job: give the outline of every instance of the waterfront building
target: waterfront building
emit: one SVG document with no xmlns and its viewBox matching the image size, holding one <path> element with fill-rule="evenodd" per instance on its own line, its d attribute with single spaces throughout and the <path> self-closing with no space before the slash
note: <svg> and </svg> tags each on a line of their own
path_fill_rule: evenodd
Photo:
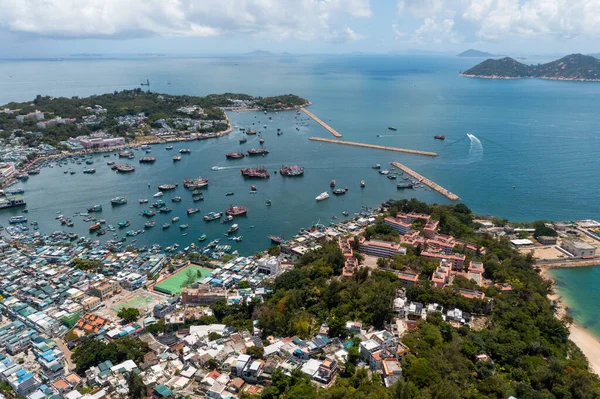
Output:
<svg viewBox="0 0 600 399">
<path fill-rule="evenodd" d="M 0 163 L 0 183 L 3 183 L 8 179 L 13 176 L 16 170 L 15 167 L 14 163 L 10 162 L 3 162 L 5 163 Z"/>
<path fill-rule="evenodd" d="M 107 134 L 101 133 L 95 135 L 85 136 L 80 136 L 72 140 L 80 145 L 83 149 L 97 149 L 108 148 L 125 144 L 125 139 L 122 137 L 113 137 Z"/>
<path fill-rule="evenodd" d="M 364 237 L 361 237 L 359 243 L 359 251 L 368 255 L 380 257 L 390 258 L 395 255 L 406 255 L 406 248 L 403 247 L 396 243 L 374 240 L 367 241 Z"/>
<path fill-rule="evenodd" d="M 265 274 L 272 276 L 276 276 L 280 273 L 281 269 L 281 262 L 274 256 L 271 257 L 258 259 L 257 263 L 258 267 L 257 272 Z"/>
<path fill-rule="evenodd" d="M 596 247 L 586 243 L 584 241 L 576 239 L 566 239 L 561 241 L 561 248 L 566 251 L 574 257 L 586 259 L 595 257 Z"/>
</svg>

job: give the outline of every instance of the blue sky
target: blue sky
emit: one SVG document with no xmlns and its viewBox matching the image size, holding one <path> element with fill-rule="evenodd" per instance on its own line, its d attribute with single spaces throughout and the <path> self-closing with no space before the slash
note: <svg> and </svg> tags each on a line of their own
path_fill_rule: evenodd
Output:
<svg viewBox="0 0 600 399">
<path fill-rule="evenodd" d="M 469 48 L 508 54 L 600 52 L 600 0 L 43 0 L 0 0 L 0 53 L 2 57 L 41 57 L 83 53 L 117 54 L 122 53 L 154 53 L 199 55 L 241 53 L 261 49 L 275 52 L 306 53 L 342 53 L 355 52 L 384 53 L 414 49 L 429 51 L 457 52 Z"/>
</svg>

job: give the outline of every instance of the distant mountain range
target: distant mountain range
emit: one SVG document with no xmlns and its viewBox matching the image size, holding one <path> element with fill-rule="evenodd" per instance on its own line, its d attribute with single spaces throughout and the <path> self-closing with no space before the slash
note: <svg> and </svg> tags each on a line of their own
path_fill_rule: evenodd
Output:
<svg viewBox="0 0 600 399">
<path fill-rule="evenodd" d="M 527 65 L 517 61 L 509 57 L 498 59 L 488 59 L 468 70 L 461 73 L 462 76 L 473 77 L 502 79 L 503 78 L 539 78 L 561 80 L 573 80 L 600 81 L 600 60 L 592 56 L 577 54 L 572 54 L 548 63 L 535 65 Z"/>
<path fill-rule="evenodd" d="M 501 55 L 497 55 L 473 49 L 469 49 L 457 55 L 459 57 L 501 57 Z"/>
</svg>

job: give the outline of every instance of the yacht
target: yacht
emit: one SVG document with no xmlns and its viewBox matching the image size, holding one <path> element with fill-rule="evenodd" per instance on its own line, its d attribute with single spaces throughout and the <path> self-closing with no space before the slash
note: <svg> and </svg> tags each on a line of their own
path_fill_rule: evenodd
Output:
<svg viewBox="0 0 600 399">
<path fill-rule="evenodd" d="M 330 197 L 328 193 L 327 192 L 323 192 L 315 198 L 317 202 L 318 201 L 324 200 Z"/>
<path fill-rule="evenodd" d="M 161 191 L 158 192 L 153 195 L 153 197 L 157 198 L 160 197 L 161 197 L 165 194 Z"/>
</svg>

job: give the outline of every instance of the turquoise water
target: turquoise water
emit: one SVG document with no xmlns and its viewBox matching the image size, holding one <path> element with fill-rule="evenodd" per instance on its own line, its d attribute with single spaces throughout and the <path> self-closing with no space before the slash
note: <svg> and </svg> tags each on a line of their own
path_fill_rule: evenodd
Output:
<svg viewBox="0 0 600 399">
<path fill-rule="evenodd" d="M 102 217 L 114 224 L 123 219 L 132 219 L 132 227 L 142 228 L 138 198 L 152 197 L 156 185 L 198 175 L 211 177 L 201 212 L 221 210 L 231 203 L 248 206 L 248 217 L 239 222 L 244 241 L 237 246 L 242 253 L 251 253 L 268 245 L 268 234 L 291 236 L 300 228 L 318 221 L 327 223 L 333 214 L 341 217 L 342 210 L 357 211 L 362 206 L 374 206 L 388 198 L 416 197 L 428 202 L 447 202 L 443 196 L 425 190 L 398 193 L 393 182 L 379 176 L 369 168 L 374 163 L 385 165 L 396 159 L 459 195 L 476 212 L 519 220 L 550 219 L 555 220 L 600 219 L 598 156 L 600 149 L 600 83 L 537 80 L 486 80 L 463 78 L 457 75 L 478 61 L 451 57 L 391 56 L 316 56 L 272 58 L 179 58 L 42 61 L 0 61 L 0 103 L 28 100 L 38 94 L 82 96 L 138 87 L 148 77 L 153 91 L 177 94 L 203 94 L 229 92 L 244 92 L 259 95 L 294 93 L 313 101 L 312 111 L 351 140 L 439 152 L 439 158 L 430 158 L 309 142 L 308 136 L 331 137 L 312 121 L 295 131 L 295 113 L 281 113 L 270 123 L 265 136 L 271 153 L 266 158 L 227 162 L 223 153 L 239 149 L 237 134 L 215 140 L 185 144 L 194 151 L 177 165 L 172 165 L 172 154 L 159 147 L 153 150 L 159 158 L 155 165 L 140 165 L 132 175 L 117 175 L 103 166 L 105 158 L 97 158 L 95 176 L 63 175 L 61 168 L 47 169 L 24 184 L 31 219 L 39 219 L 43 232 L 59 229 L 53 214 L 58 211 L 69 214 L 98 202 L 105 204 Z M 572 290 L 567 296 L 579 313 L 575 317 L 594 331 L 592 305 L 600 303 L 593 281 L 600 280 L 599 268 L 558 270 L 560 283 Z M 184 238 L 176 227 L 165 233 L 159 227 L 137 238 L 139 242 L 157 241 L 163 245 L 192 243 L 203 232 L 211 239 L 223 236 L 223 225 L 206 224 L 195 214 Z M 249 184 L 239 176 L 239 166 L 259 163 L 276 170 L 283 163 L 297 163 L 306 167 L 306 177 L 294 180 L 275 175 L 268 181 L 256 182 L 259 194 L 249 195 Z M 316 204 L 314 197 L 326 189 L 331 178 L 350 188 L 349 194 Z M 185 199 L 170 216 L 157 216 L 157 222 L 178 215 L 185 219 L 184 210 L 191 205 L 191 197 L 180 188 L 176 193 Z M 232 121 L 243 126 L 265 119 L 262 114 L 231 114 Z M 116 195 L 128 196 L 128 206 L 111 210 L 107 200 Z M 85 234 L 88 225 L 78 220 L 74 231 Z M 209 170 L 214 164 L 228 167 L 215 173 Z M 433 140 L 435 134 L 445 134 L 445 142 Z M 367 189 L 359 190 L 358 181 L 367 180 Z M 7 210 L 0 215 L 0 222 L 14 213 Z M 274 134 L 277 126 L 286 132 L 280 138 Z M 266 197 L 273 201 L 273 207 L 264 207 Z M 226 191 L 235 191 L 234 197 L 224 197 Z M 386 130 L 389 125 L 397 126 L 398 132 Z"/>
<path fill-rule="evenodd" d="M 555 288 L 557 292 L 562 298 L 563 303 L 568 307 L 569 312 L 573 317 L 576 323 L 591 331 L 596 337 L 600 337 L 600 320 L 598 317 L 598 307 L 600 303 L 600 292 L 598 288 L 600 285 L 600 268 L 596 267 L 580 267 L 576 268 L 554 269 L 550 270 L 550 275 L 556 282 Z"/>
</svg>

